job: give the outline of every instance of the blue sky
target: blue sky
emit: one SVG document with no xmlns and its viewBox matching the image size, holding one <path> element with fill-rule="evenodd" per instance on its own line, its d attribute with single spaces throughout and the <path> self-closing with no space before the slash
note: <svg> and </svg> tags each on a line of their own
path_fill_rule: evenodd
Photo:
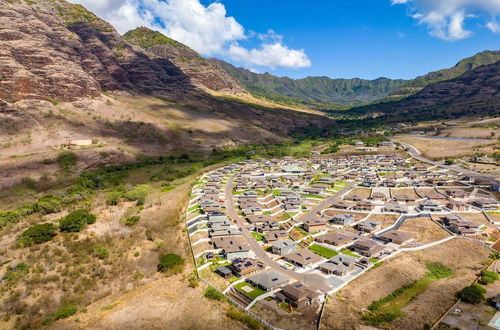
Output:
<svg viewBox="0 0 500 330">
<path fill-rule="evenodd" d="M 110 22 L 122 33 L 138 26 L 146 26 L 157 30 L 191 47 L 206 56 L 221 58 L 236 65 L 258 71 L 296 78 L 311 76 L 328 76 L 334 78 L 349 78 L 356 77 L 370 79 L 381 77 L 409 79 L 428 72 L 452 66 L 461 59 L 483 50 L 499 49 L 500 34 L 500 0 L 316 0 L 307 2 L 292 0 L 168 0 L 71 0 L 85 6 Z"/>
<path fill-rule="evenodd" d="M 483 27 L 478 27 L 472 36 L 462 40 L 450 41 L 437 38 L 430 35 L 426 26 L 420 24 L 408 15 L 408 7 L 399 5 L 391 5 L 390 1 L 379 0 L 347 1 L 336 0 L 322 1 L 314 1 L 314 6 L 305 6 L 302 1 L 268 0 L 254 0 L 250 1 L 226 0 L 224 3 L 229 15 L 233 16 L 244 26 L 260 32 L 272 29 L 277 33 L 284 36 L 284 43 L 293 48 L 304 49 L 312 63 L 312 67 L 299 69 L 278 68 L 268 72 L 293 77 L 316 76 L 341 77 L 346 78 L 356 77 L 372 79 L 383 76 L 394 78 L 411 78 L 432 71 L 454 65 L 461 59 L 483 50 L 500 48 L 500 36 Z M 468 24 L 473 26 L 481 24 L 475 21 Z"/>
</svg>

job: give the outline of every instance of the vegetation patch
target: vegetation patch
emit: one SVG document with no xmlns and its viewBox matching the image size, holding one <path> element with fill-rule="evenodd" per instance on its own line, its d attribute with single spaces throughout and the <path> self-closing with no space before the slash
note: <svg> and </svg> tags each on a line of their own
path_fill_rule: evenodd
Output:
<svg viewBox="0 0 500 330">
<path fill-rule="evenodd" d="M 338 254 L 338 252 L 316 244 L 314 244 L 308 247 L 308 248 L 315 253 L 327 259 L 329 259 Z"/>
<path fill-rule="evenodd" d="M 236 320 L 243 323 L 251 329 L 259 329 L 260 327 L 260 323 L 249 315 L 236 309 L 236 308 L 232 307 L 226 314 L 226 316 L 234 320 Z"/>
<path fill-rule="evenodd" d="M 78 310 L 77 306 L 73 305 L 63 305 L 65 306 L 61 306 L 54 314 L 54 318 L 57 320 L 67 318 L 75 314 Z"/>
<path fill-rule="evenodd" d="M 57 228 L 54 224 L 46 223 L 42 224 L 35 225 L 29 228 L 22 233 L 17 239 L 17 245 L 20 247 L 27 247 L 35 244 L 39 244 L 47 242 L 52 240 L 57 234 Z"/>
<path fill-rule="evenodd" d="M 389 323 L 399 317 L 404 316 L 402 309 L 409 303 L 425 291 L 430 284 L 435 281 L 452 275 L 452 271 L 440 263 L 429 263 L 425 265 L 429 271 L 420 279 L 414 282 L 399 288 L 390 294 L 378 300 L 371 303 L 368 308 L 369 311 L 363 315 L 363 320 L 367 323 L 373 326 L 377 326 L 384 323 Z"/>
<path fill-rule="evenodd" d="M 204 296 L 205 297 L 209 299 L 221 301 L 225 299 L 225 296 L 220 292 L 216 289 L 210 286 L 209 286 L 205 289 Z"/>
<path fill-rule="evenodd" d="M 59 227 L 62 232 L 79 232 L 84 229 L 87 225 L 92 224 L 96 221 L 96 216 L 87 210 L 81 209 L 72 212 L 65 217 L 61 219 Z"/>
<path fill-rule="evenodd" d="M 467 303 L 473 304 L 477 304 L 481 303 L 484 299 L 484 294 L 486 293 L 486 289 L 480 285 L 476 283 L 471 285 L 464 288 L 457 293 L 457 297 L 463 301 Z"/>
<path fill-rule="evenodd" d="M 160 256 L 159 261 L 157 268 L 159 272 L 164 272 L 171 271 L 175 273 L 182 271 L 185 260 L 180 256 L 176 254 L 165 254 Z"/>
</svg>

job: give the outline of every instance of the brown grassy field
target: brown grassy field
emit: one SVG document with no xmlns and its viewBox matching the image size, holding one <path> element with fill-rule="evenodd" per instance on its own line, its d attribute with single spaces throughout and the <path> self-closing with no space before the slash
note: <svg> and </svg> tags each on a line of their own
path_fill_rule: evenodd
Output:
<svg viewBox="0 0 500 330">
<path fill-rule="evenodd" d="M 2 261 L 8 261 L 0 266 L 0 274 L 3 276 L 19 263 L 24 263 L 29 268 L 24 272 L 18 272 L 0 287 L 0 328 L 6 329 L 26 327 L 31 328 L 40 327 L 43 320 L 53 318 L 54 313 L 60 306 L 75 305 L 79 311 L 66 321 L 49 322 L 51 328 L 105 328 L 109 329 L 138 328 L 160 328 L 165 324 L 178 324 L 172 328 L 195 328 L 212 323 L 218 329 L 223 323 L 233 328 L 242 328 L 223 315 L 228 306 L 202 298 L 202 288 L 190 288 L 193 271 L 192 257 L 183 218 L 191 183 L 200 172 L 175 180 L 171 184 L 174 189 L 168 192 L 161 192 L 161 182 L 150 181 L 150 177 L 158 170 L 158 165 L 139 170 L 131 170 L 123 185 L 135 186 L 144 182 L 143 186 L 148 192 L 143 206 L 133 202 L 121 201 L 116 207 L 106 204 L 107 192 L 97 191 L 87 199 L 63 207 L 60 212 L 47 215 L 33 214 L 1 229 L 0 255 Z M 16 237 L 31 225 L 47 222 L 57 223 L 58 218 L 77 208 L 86 208 L 97 216 L 97 221 L 78 233 L 59 233 L 52 241 L 23 248 L 15 247 Z M 174 253 L 184 257 L 185 265 L 178 275 L 158 273 L 157 268 L 159 254 Z M 19 204 L 31 201 L 45 192 L 31 192 L 26 199 L 19 195 Z M 140 219 L 134 226 L 125 226 L 125 219 L 132 215 L 139 215 Z M 10 206 L 15 206 L 16 202 L 6 196 L 0 198 L 1 203 L 4 197 Z M 49 191 L 57 196 L 65 187 L 54 188 Z M 98 247 L 107 251 L 103 257 L 99 257 L 96 253 Z M 192 310 L 201 315 L 194 319 Z"/>
<path fill-rule="evenodd" d="M 458 215 L 466 219 L 477 223 L 484 224 L 490 224 L 490 223 L 486 218 L 483 213 L 452 213 Z"/>
<path fill-rule="evenodd" d="M 380 221 L 382 224 L 382 228 L 385 228 L 390 226 L 394 224 L 399 217 L 398 215 L 380 214 L 373 214 L 368 217 L 369 220 L 373 220 Z"/>
<path fill-rule="evenodd" d="M 370 197 L 371 195 L 371 189 L 365 188 L 356 188 L 349 191 L 349 193 L 343 198 L 348 199 L 353 196 L 358 196 L 362 198 L 362 199 L 366 199 Z"/>
<path fill-rule="evenodd" d="M 272 324 L 279 328 L 288 330 L 299 329 L 304 329 L 313 330 L 317 328 L 319 305 L 317 303 L 311 306 L 306 306 L 291 313 L 283 310 L 278 306 L 276 301 L 267 301 L 263 300 L 255 304 L 251 311 L 255 313 L 271 324 Z"/>
<path fill-rule="evenodd" d="M 460 158 L 477 152 L 481 153 L 490 154 L 494 152 L 496 147 L 498 150 L 498 142 L 494 140 L 490 143 L 472 141 L 464 141 L 442 140 L 417 137 L 404 135 L 396 136 L 397 140 L 411 145 L 418 149 L 422 154 L 428 158 L 435 160 L 444 159 L 449 157 Z"/>
<path fill-rule="evenodd" d="M 429 285 L 425 291 L 403 308 L 404 315 L 393 321 L 387 328 L 392 329 L 422 329 L 425 324 L 432 324 L 455 303 L 455 293 L 475 280 L 478 272 L 484 268 L 490 251 L 476 242 L 462 239 L 454 239 L 442 244 L 424 250 L 411 252 L 404 252 L 385 262 L 379 267 L 368 272 L 352 282 L 335 295 L 330 297 L 326 306 L 320 329 L 362 329 L 361 309 L 366 308 L 373 302 L 386 296 L 402 286 L 421 278 L 427 272 L 426 263 L 431 262 L 439 262 L 453 271 L 453 275 L 447 278 L 438 280 Z"/>
<path fill-rule="evenodd" d="M 403 224 L 399 229 L 404 232 L 407 232 L 415 236 L 415 243 L 423 244 L 427 244 L 432 242 L 437 241 L 450 236 L 443 228 L 436 223 L 431 220 L 430 217 L 418 217 L 420 218 L 409 219 L 405 220 Z"/>
</svg>

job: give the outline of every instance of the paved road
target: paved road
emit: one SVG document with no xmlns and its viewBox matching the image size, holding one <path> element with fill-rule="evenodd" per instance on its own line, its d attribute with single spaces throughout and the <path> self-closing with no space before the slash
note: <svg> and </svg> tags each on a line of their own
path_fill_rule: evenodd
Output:
<svg viewBox="0 0 500 330">
<path fill-rule="evenodd" d="M 325 293 L 333 289 L 328 285 L 327 285 L 324 278 L 316 274 L 303 274 L 295 272 L 295 271 L 282 268 L 277 262 L 270 258 L 251 234 L 251 233 L 247 228 L 245 221 L 239 216 L 234 206 L 234 199 L 232 191 L 233 187 L 234 174 L 228 181 L 225 192 L 226 196 L 226 202 L 227 212 L 230 218 L 236 220 L 239 226 L 242 230 L 241 232 L 249 244 L 251 249 L 260 261 L 276 270 L 286 274 L 287 275 L 292 278 L 308 285 Z"/>
<path fill-rule="evenodd" d="M 482 142 L 491 143 L 495 142 L 495 140 L 483 138 L 473 138 L 453 137 L 449 137 L 433 136 L 417 135 L 413 135 L 413 137 L 427 139 L 450 140 L 448 141 L 461 141 L 478 142 Z"/>
<path fill-rule="evenodd" d="M 466 175 L 483 179 L 492 180 L 497 179 L 493 176 L 465 169 L 457 165 L 453 165 L 451 166 L 442 164 L 444 162 L 439 162 L 433 161 L 423 156 L 420 151 L 413 146 L 409 144 L 398 141 L 403 147 L 407 148 L 411 156 L 420 161 L 428 164 L 451 170 L 456 172 L 460 172 Z"/>
<path fill-rule="evenodd" d="M 353 182 L 343 188 L 332 196 L 324 200 L 319 204 L 313 208 L 308 212 L 296 217 L 296 222 L 302 222 L 308 220 L 312 220 L 316 218 L 318 218 L 318 212 L 328 207 L 335 201 L 338 199 L 346 192 L 356 185 L 356 182 Z"/>
</svg>

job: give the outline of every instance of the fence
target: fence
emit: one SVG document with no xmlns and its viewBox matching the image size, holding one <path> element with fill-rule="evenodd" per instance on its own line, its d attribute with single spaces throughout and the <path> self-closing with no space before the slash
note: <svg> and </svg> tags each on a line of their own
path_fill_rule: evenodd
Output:
<svg viewBox="0 0 500 330">
<path fill-rule="evenodd" d="M 215 287 L 208 281 L 198 276 L 201 281 L 223 295 L 224 295 L 227 300 L 233 305 L 237 307 L 242 311 L 246 313 L 252 317 L 259 322 L 263 324 L 267 327 L 274 330 L 283 330 L 281 329 L 273 326 L 264 320 L 259 317 L 255 314 L 249 310 L 246 310 L 245 308 L 235 301 L 230 297 L 226 295 L 221 291 Z"/>
</svg>

